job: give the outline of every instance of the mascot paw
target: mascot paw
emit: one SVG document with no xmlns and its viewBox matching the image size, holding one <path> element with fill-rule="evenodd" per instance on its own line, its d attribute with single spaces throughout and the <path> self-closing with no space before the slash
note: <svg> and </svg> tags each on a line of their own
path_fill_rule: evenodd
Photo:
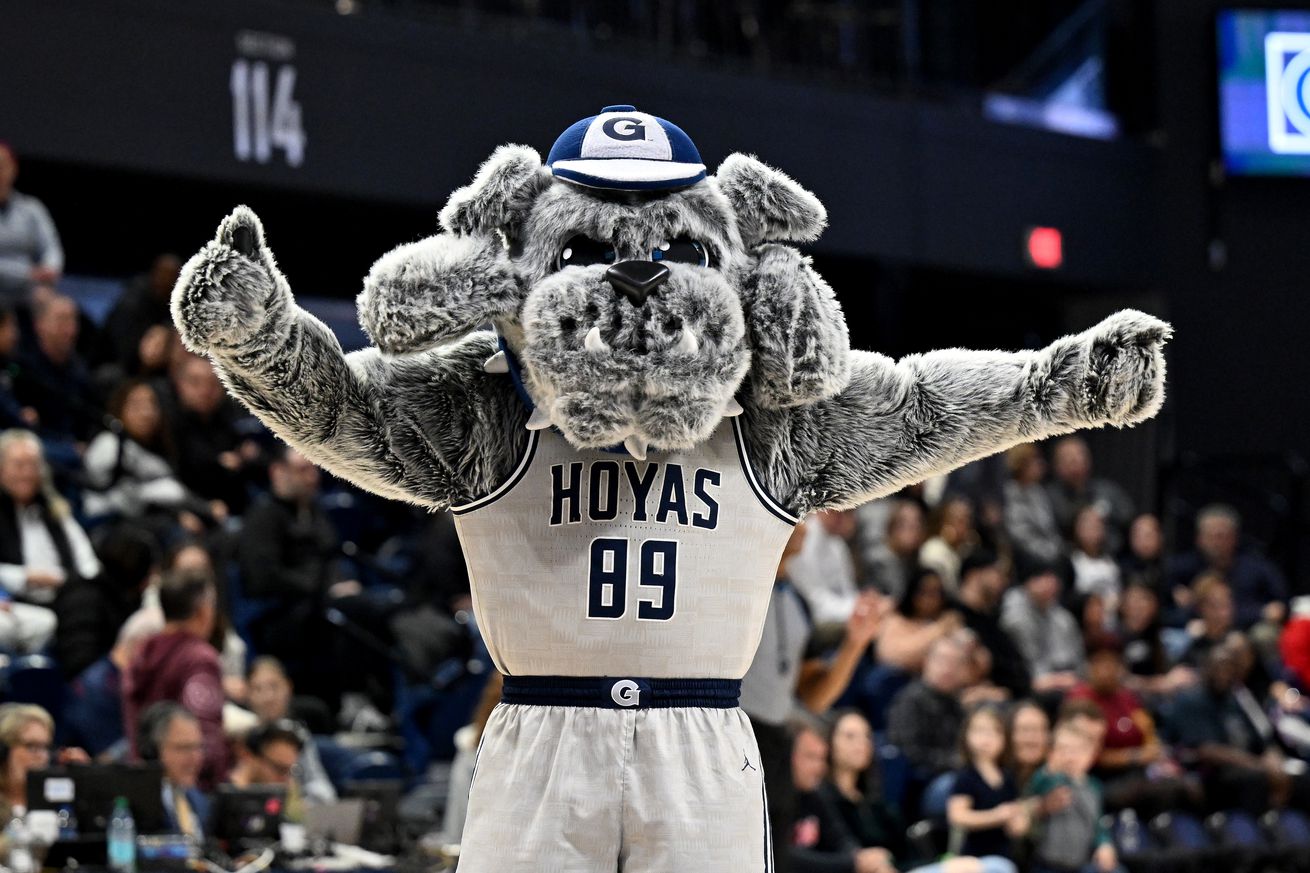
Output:
<svg viewBox="0 0 1310 873">
<path fill-rule="evenodd" d="M 247 342 L 264 327 L 268 312 L 279 294 L 280 280 L 271 254 L 265 246 L 262 225 L 253 211 L 241 205 L 223 220 L 213 241 L 189 260 L 182 270 L 172 296 L 173 319 L 180 328 L 183 341 L 193 352 L 206 353 L 213 347 L 232 348 Z"/>
<path fill-rule="evenodd" d="M 378 260 L 372 268 L 356 301 L 360 322 L 373 343 L 386 354 L 397 354 L 422 351 L 440 343 L 460 337 L 495 316 L 516 312 L 521 302 L 522 291 L 500 240 L 494 236 L 442 234 L 396 248 Z"/>
<path fill-rule="evenodd" d="M 1109 317 L 1089 331 L 1084 388 L 1088 414 L 1093 418 L 1121 426 L 1138 423 L 1153 416 L 1163 403 L 1165 375 L 1164 345 L 1172 337 L 1172 327 L 1166 322 L 1135 310 L 1125 310 Z"/>
<path fill-rule="evenodd" d="M 782 408 L 809 404 L 837 394 L 846 387 L 850 377 L 850 347 L 846 322 L 832 290 L 798 250 L 785 245 L 765 244 L 758 251 L 755 269 L 745 279 L 743 298 L 755 365 L 749 376 L 754 398 L 763 407 Z"/>
</svg>

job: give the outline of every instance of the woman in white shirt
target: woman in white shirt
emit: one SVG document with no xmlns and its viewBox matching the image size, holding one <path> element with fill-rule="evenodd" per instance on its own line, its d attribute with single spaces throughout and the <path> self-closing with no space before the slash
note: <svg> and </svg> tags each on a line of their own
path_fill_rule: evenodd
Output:
<svg viewBox="0 0 1310 873">
<path fill-rule="evenodd" d="M 173 454 L 157 393 L 149 383 L 141 380 L 129 380 L 118 389 L 110 401 L 108 411 L 118 423 L 117 427 L 100 433 L 90 443 L 84 458 L 88 487 L 84 503 L 87 515 L 93 517 L 125 517 L 140 519 L 152 514 L 166 517 L 195 534 L 203 530 L 203 519 L 223 520 L 227 509 L 218 501 L 209 503 L 193 495 L 177 478 L 170 460 Z"/>
<path fill-rule="evenodd" d="M 24 652 L 39 651 L 50 641 L 56 626 L 55 613 L 39 604 L 50 604 L 70 577 L 95 578 L 102 570 L 84 530 L 77 524 L 66 502 L 54 491 L 39 439 L 28 431 L 10 430 L 0 434 L 0 588 L 0 645 Z"/>
</svg>

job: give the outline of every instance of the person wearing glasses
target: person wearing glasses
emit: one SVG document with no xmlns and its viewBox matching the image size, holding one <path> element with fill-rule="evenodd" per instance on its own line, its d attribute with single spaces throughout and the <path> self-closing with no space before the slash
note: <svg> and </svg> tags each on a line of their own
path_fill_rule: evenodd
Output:
<svg viewBox="0 0 1310 873">
<path fill-rule="evenodd" d="M 160 763 L 162 771 L 162 803 L 172 832 L 189 836 L 198 842 L 204 841 L 204 824 L 209 814 L 209 798 L 200 789 L 198 784 L 205 757 L 204 737 L 198 718 L 181 705 L 170 701 L 162 701 L 152 705 L 141 714 L 137 735 L 138 751 L 143 761 Z"/>
<path fill-rule="evenodd" d="M 26 807 L 26 780 L 29 772 L 48 768 L 54 760 L 59 763 L 91 763 L 84 750 L 77 748 L 62 749 L 53 754 L 54 720 L 43 707 L 29 704 L 6 704 L 0 707 L 0 760 L 4 761 L 0 769 L 0 819 L 7 823 L 16 809 Z"/>
<path fill-rule="evenodd" d="M 229 783 L 242 789 L 258 785 L 282 785 L 290 787 L 295 783 L 301 754 L 306 742 L 303 728 L 287 718 L 254 727 L 237 747 L 237 763 L 229 777 Z"/>
</svg>

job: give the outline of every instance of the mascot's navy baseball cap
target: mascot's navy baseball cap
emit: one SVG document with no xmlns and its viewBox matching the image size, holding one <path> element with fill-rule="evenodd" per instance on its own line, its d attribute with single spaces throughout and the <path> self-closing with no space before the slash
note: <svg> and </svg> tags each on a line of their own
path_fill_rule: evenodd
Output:
<svg viewBox="0 0 1310 873">
<path fill-rule="evenodd" d="M 606 106 L 599 115 L 586 118 L 572 125 L 557 139 L 548 156 L 547 163 L 555 176 L 580 185 L 601 189 L 634 191 L 671 189 L 692 185 L 706 178 L 706 168 L 694 144 L 682 130 L 667 120 L 637 111 L 632 105 Z"/>
</svg>

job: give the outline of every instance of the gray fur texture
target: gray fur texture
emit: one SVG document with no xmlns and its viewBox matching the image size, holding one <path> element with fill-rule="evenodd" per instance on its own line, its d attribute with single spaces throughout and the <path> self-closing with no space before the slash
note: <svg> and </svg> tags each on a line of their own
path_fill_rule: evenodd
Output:
<svg viewBox="0 0 1310 873">
<path fill-rule="evenodd" d="M 173 316 L 189 348 L 210 355 L 227 386 L 278 434 L 330 471 L 377 493 L 434 507 L 462 503 L 492 491 L 508 477 L 525 446 L 529 415 L 506 374 L 483 371 L 496 346 L 495 335 L 472 328 L 491 321 L 524 364 L 526 385 L 537 411 L 578 447 L 600 447 L 633 440 L 661 449 L 687 448 L 706 438 L 740 400 L 750 450 L 765 488 L 793 512 L 851 506 L 1016 444 L 1091 426 L 1134 424 L 1155 414 L 1164 399 L 1166 323 L 1140 312 L 1120 312 L 1090 330 L 1030 353 L 939 351 L 894 362 L 878 354 L 850 351 L 845 322 L 830 288 L 796 249 L 766 240 L 810 238 L 824 226 L 822 205 L 788 178 L 747 157 L 732 156 L 712 179 L 681 191 L 627 196 L 583 188 L 548 177 L 531 149 L 505 146 L 484 165 L 471 185 L 455 193 L 441 215 L 445 232 L 391 252 L 374 264 L 359 300 L 361 320 L 376 346 L 347 356 L 325 326 L 296 306 L 253 212 L 240 206 L 220 225 L 216 238 L 186 264 L 173 294 Z M 711 253 L 711 266 L 672 263 L 668 280 L 639 307 L 613 292 L 602 265 L 556 267 L 561 247 L 578 234 L 613 244 L 619 260 L 648 260 L 660 242 L 683 236 L 701 241 Z"/>
</svg>

